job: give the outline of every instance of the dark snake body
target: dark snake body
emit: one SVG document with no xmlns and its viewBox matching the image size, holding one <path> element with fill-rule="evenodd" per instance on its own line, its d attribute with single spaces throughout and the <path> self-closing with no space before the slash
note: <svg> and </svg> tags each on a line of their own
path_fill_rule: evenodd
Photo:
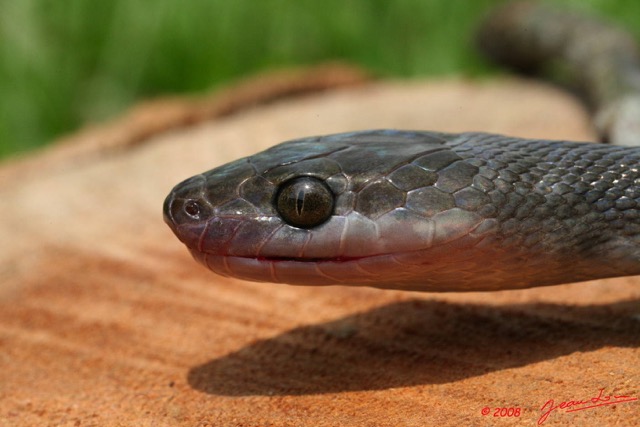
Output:
<svg viewBox="0 0 640 427">
<path fill-rule="evenodd" d="M 308 285 L 341 284 L 428 291 L 464 291 L 514 289 L 640 273 L 640 148 L 561 141 L 530 140 L 479 133 L 448 134 L 435 132 L 377 130 L 298 139 L 284 143 L 250 157 L 227 164 L 178 184 L 164 201 L 165 220 L 198 261 L 219 274 L 253 280 Z"/>
</svg>

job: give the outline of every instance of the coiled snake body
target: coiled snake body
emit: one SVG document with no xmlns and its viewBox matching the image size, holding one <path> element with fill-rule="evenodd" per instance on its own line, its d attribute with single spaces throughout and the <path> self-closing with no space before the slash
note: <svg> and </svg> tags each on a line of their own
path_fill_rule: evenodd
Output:
<svg viewBox="0 0 640 427">
<path fill-rule="evenodd" d="M 480 133 L 447 134 L 438 132 L 374 130 L 292 140 L 178 183 L 164 202 L 164 219 L 197 260 L 218 274 L 252 280 L 307 285 L 341 284 L 428 291 L 464 291 L 514 289 L 615 276 L 640 274 L 640 148 L 561 141 L 530 140 Z"/>
</svg>

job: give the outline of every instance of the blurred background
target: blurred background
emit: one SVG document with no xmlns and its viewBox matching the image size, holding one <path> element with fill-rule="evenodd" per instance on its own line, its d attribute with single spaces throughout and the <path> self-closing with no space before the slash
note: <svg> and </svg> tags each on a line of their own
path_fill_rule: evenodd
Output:
<svg viewBox="0 0 640 427">
<path fill-rule="evenodd" d="M 260 71 L 339 60 L 359 65 L 382 77 L 405 77 L 455 75 L 473 77 L 498 72 L 474 52 L 470 37 L 477 22 L 489 8 L 503 2 L 499 0 L 205 0 L 0 0 L 0 158 L 33 149 L 87 124 L 104 121 L 117 115 L 139 100 L 178 94 L 201 94 Z M 640 37 L 640 0 L 555 0 L 560 3 L 609 17 L 621 23 Z"/>
</svg>

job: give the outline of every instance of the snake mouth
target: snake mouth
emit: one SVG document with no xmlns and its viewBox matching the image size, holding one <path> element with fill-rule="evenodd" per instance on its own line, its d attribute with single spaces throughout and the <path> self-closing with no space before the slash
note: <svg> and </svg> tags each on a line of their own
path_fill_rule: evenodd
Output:
<svg viewBox="0 0 640 427">
<path fill-rule="evenodd" d="M 386 254 L 375 254 L 373 255 L 357 257 L 343 257 L 345 256 L 330 258 L 313 258 L 291 257 L 257 257 L 253 258 L 260 261 L 273 262 L 289 262 L 312 263 L 320 263 L 331 262 L 336 263 L 356 261 L 367 258 L 375 256 L 381 256 Z"/>
<path fill-rule="evenodd" d="M 297 285 L 324 285 L 357 284 L 368 285 L 379 282 L 381 278 L 390 276 L 399 277 L 407 270 L 407 264 L 402 263 L 398 256 L 390 254 L 348 258 L 344 257 L 329 259 L 303 259 L 279 257 L 271 258 L 262 257 L 256 258 L 237 256 L 211 254 L 189 249 L 194 259 L 216 273 L 228 277 L 234 277 L 245 280 L 262 282 L 283 283 Z"/>
</svg>

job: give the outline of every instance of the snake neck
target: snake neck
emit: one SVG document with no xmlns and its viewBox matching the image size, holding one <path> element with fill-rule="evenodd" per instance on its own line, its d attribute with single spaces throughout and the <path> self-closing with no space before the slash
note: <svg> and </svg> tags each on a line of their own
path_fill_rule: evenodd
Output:
<svg viewBox="0 0 640 427">
<path fill-rule="evenodd" d="M 453 150 L 466 161 L 478 168 L 478 173 L 469 186 L 488 195 L 488 202 L 476 208 L 485 219 L 485 227 L 492 227 L 494 231 L 484 237 L 483 245 L 523 254 L 528 257 L 574 265 L 567 274 L 579 274 L 584 269 L 584 279 L 640 272 L 640 149 L 593 144 L 523 140 L 483 134 L 465 134 L 449 143 Z"/>
</svg>

